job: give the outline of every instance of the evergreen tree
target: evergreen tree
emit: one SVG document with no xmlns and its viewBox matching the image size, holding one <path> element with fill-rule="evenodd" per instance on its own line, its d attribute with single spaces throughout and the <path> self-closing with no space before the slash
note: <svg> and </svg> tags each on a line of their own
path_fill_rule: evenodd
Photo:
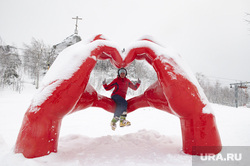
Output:
<svg viewBox="0 0 250 166">
<path fill-rule="evenodd" d="M 13 85 L 13 89 L 18 90 L 20 89 L 21 80 L 20 75 L 19 68 L 21 65 L 21 61 L 17 52 L 17 49 L 14 47 L 7 45 L 8 46 L 1 45 L 0 48 L 0 72 L 1 76 L 0 85 L 3 87 Z"/>
</svg>

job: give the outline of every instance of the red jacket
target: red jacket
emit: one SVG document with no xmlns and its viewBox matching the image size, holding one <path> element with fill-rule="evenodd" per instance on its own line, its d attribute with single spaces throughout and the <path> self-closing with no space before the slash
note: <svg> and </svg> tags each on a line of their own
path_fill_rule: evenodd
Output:
<svg viewBox="0 0 250 166">
<path fill-rule="evenodd" d="M 112 94 L 111 95 L 111 96 L 115 95 L 119 95 L 125 99 L 126 97 L 128 87 L 129 87 L 134 90 L 137 90 L 141 84 L 137 83 L 134 85 L 129 79 L 125 77 L 126 78 L 122 78 L 118 76 L 117 78 L 112 81 L 109 85 L 105 84 L 103 85 L 105 89 L 106 90 L 110 90 L 114 87 L 116 88 L 114 89 Z"/>
</svg>

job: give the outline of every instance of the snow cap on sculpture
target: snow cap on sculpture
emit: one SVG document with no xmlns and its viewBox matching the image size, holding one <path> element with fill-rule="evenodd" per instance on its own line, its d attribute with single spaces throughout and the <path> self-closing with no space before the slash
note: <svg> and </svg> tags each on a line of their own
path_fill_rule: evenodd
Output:
<svg viewBox="0 0 250 166">
<path fill-rule="evenodd" d="M 119 67 L 122 60 L 118 55 L 114 61 L 109 53 L 113 51 L 112 49 L 114 48 L 118 48 L 118 47 L 115 43 L 108 40 L 101 34 L 99 34 L 89 40 L 84 40 L 73 45 L 67 48 L 60 53 L 46 74 L 42 82 L 42 84 L 38 92 L 34 98 L 33 99 L 33 105 L 35 106 L 39 105 L 50 96 L 51 96 L 54 89 L 60 85 L 63 80 L 67 80 L 70 79 L 79 68 L 82 64 L 88 58 L 93 58 L 96 62 L 97 58 L 94 54 L 92 56 L 93 50 L 100 48 L 106 48 L 107 52 L 108 53 L 104 52 L 103 51 L 104 59 L 110 58 L 112 64 L 118 67 Z M 121 54 L 120 49 L 117 50 L 117 54 Z"/>
<path fill-rule="evenodd" d="M 158 58 L 163 63 L 170 63 L 174 70 L 174 73 L 176 73 L 179 75 L 181 75 L 188 80 L 193 84 L 194 84 L 198 91 L 199 97 L 206 107 L 204 107 L 203 113 L 213 113 L 213 111 L 209 105 L 210 105 L 208 100 L 202 89 L 199 84 L 195 76 L 188 65 L 186 63 L 181 57 L 179 53 L 169 46 L 164 46 L 164 48 L 161 44 L 157 44 L 160 42 L 155 42 L 155 38 L 154 40 L 153 37 L 149 36 L 142 36 L 140 39 L 130 44 L 128 48 L 126 50 L 124 54 L 127 55 L 129 51 L 134 50 L 143 52 L 141 54 L 137 52 L 137 56 L 136 59 L 145 59 L 148 63 L 152 65 L 154 59 L 151 59 L 149 55 L 148 57 L 146 54 L 150 54 L 150 50 L 154 52 L 151 54 L 161 55 L 155 58 Z M 170 74 L 168 75 L 172 75 L 172 79 L 176 79 L 176 76 L 169 71 L 167 67 L 168 66 L 167 64 L 164 70 Z M 131 59 L 127 61 L 132 61 L 130 62 L 126 62 L 127 66 L 128 65 L 134 60 Z M 137 48 L 141 48 L 140 50 Z"/>
</svg>

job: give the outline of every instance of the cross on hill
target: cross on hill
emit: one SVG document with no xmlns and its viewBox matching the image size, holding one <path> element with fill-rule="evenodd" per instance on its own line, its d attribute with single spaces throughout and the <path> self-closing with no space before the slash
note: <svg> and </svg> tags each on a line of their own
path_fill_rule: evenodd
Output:
<svg viewBox="0 0 250 166">
<path fill-rule="evenodd" d="M 78 29 L 77 31 L 78 25 L 78 20 L 82 20 L 82 18 L 81 18 L 77 16 L 75 18 L 71 18 L 76 20 L 75 28 L 75 32 L 73 33 L 78 34 Z"/>
</svg>

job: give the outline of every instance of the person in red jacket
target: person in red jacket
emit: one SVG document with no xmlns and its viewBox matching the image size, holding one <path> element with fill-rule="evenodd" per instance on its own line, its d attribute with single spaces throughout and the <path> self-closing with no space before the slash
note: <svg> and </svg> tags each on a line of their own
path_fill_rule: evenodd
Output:
<svg viewBox="0 0 250 166">
<path fill-rule="evenodd" d="M 138 77 L 138 81 L 134 84 L 127 78 L 126 79 L 127 74 L 127 70 L 124 68 L 120 68 L 118 71 L 118 75 L 111 83 L 107 85 L 106 80 L 106 78 L 103 82 L 103 86 L 105 89 L 106 90 L 110 90 L 114 88 L 114 89 L 111 95 L 111 99 L 115 101 L 116 105 L 116 110 L 115 108 L 114 116 L 111 122 L 111 126 L 112 130 L 115 130 L 116 128 L 116 122 L 120 120 L 120 127 L 129 126 L 132 124 L 127 120 L 126 121 L 127 111 L 127 106 L 128 104 L 126 100 L 126 96 L 128 88 L 128 87 L 134 90 L 137 90 L 139 87 L 141 82 L 139 78 Z"/>
</svg>

